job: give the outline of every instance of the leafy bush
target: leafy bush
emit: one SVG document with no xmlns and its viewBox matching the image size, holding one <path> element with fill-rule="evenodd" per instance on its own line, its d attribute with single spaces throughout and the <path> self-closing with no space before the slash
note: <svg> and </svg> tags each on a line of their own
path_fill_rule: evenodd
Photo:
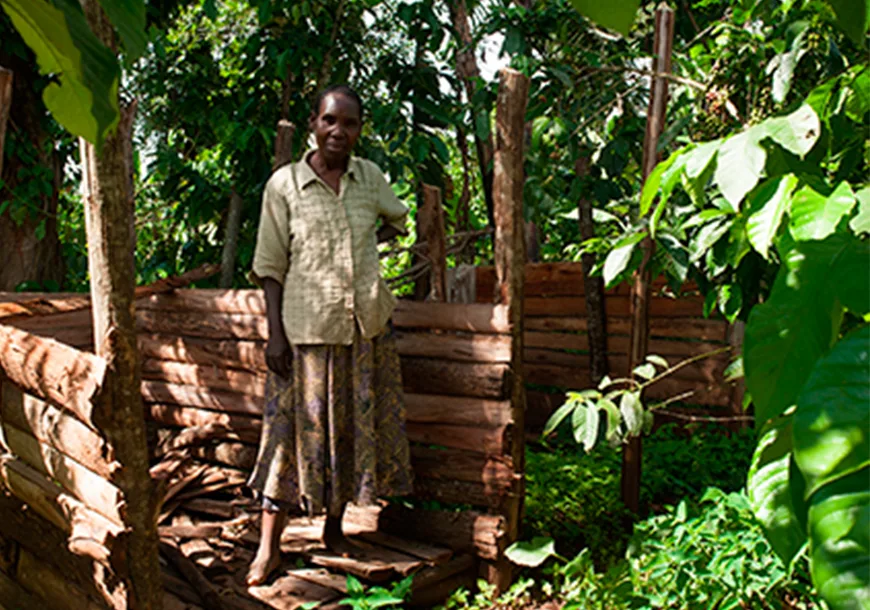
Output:
<svg viewBox="0 0 870 610">
<path fill-rule="evenodd" d="M 514 562 L 530 567 L 539 566 L 549 559 L 553 560 L 548 566 L 521 579 L 506 593 L 498 598 L 491 589 L 484 587 L 474 597 L 466 591 L 456 592 L 447 603 L 446 608 L 518 610 L 549 602 L 561 605 L 562 610 L 582 610 L 593 608 L 650 610 L 663 608 L 684 609 L 705 608 L 728 609 L 823 608 L 809 581 L 806 556 L 803 552 L 787 567 L 775 554 L 752 512 L 744 492 L 727 492 L 711 486 L 697 502 L 683 501 L 676 507 L 637 523 L 625 559 L 602 571 L 596 570 L 590 550 L 586 548 L 569 562 L 558 554 L 551 539 L 541 538 L 513 545 L 506 553 Z"/>
</svg>

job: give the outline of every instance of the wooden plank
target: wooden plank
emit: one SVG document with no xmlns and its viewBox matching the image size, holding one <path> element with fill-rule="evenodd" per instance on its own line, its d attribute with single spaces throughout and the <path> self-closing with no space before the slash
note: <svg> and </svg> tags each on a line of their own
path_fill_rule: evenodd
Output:
<svg viewBox="0 0 870 610">
<path fill-rule="evenodd" d="M 501 399 L 506 398 L 510 375 L 510 367 L 506 364 L 461 363 L 429 358 L 407 357 L 401 359 L 402 377 L 405 392 L 413 394 L 432 394 Z"/>
<path fill-rule="evenodd" d="M 452 504 L 469 505 L 493 510 L 497 509 L 504 498 L 511 497 L 516 494 L 505 493 L 497 495 L 489 495 L 481 483 L 453 480 L 444 480 L 419 478 L 414 481 L 414 496 L 420 499 L 433 500 L 445 504 Z"/>
<path fill-rule="evenodd" d="M 493 363 L 493 362 L 510 362 L 511 350 L 511 339 L 509 335 L 499 335 L 469 334 L 463 335 L 397 331 L 396 335 L 398 352 L 402 357 L 415 356 L 461 361 Z"/>
<path fill-rule="evenodd" d="M 112 608 L 122 609 L 126 607 L 124 602 L 129 583 L 119 580 L 113 570 L 87 557 L 76 555 L 67 550 L 68 541 L 67 534 L 43 518 L 20 500 L 7 492 L 0 490 L 0 535 L 26 549 L 41 561 L 50 564 L 69 581 L 81 587 L 95 598 L 103 600 Z"/>
<path fill-rule="evenodd" d="M 425 243 L 428 249 L 428 258 L 431 264 L 430 274 L 433 300 L 443 302 L 447 301 L 446 277 L 446 245 L 444 215 L 441 199 L 441 190 L 437 187 L 426 184 L 422 184 L 423 201 L 417 212 L 418 216 L 417 221 L 422 230 L 417 243 Z"/>
<path fill-rule="evenodd" d="M 107 361 L 99 357 L 75 349 L 50 339 L 45 339 L 12 327 L 0 325 L 0 368 L 7 377 L 25 391 L 69 411 L 90 427 L 96 430 L 93 400 L 104 381 Z"/>
<path fill-rule="evenodd" d="M 725 337 L 727 324 L 724 320 L 696 318 L 650 318 L 650 337 L 664 337 L 726 343 Z M 587 331 L 586 318 L 575 316 L 547 316 L 543 317 L 527 317 L 524 321 L 526 330 L 545 331 Z M 608 343 L 612 335 L 628 335 L 630 331 L 630 319 L 626 317 L 609 317 L 607 321 Z"/>
<path fill-rule="evenodd" d="M 260 341 L 216 340 L 153 334 L 139 334 L 138 343 L 142 357 L 181 362 L 206 366 L 232 367 L 265 374 L 267 370 L 265 359 L 265 343 Z"/>
<path fill-rule="evenodd" d="M 247 588 L 248 594 L 263 603 L 268 607 L 284 610 L 296 610 L 305 604 L 318 602 L 322 605 L 336 600 L 343 595 L 334 590 L 309 581 L 298 578 L 288 573 L 277 578 L 267 585 Z"/>
<path fill-rule="evenodd" d="M 220 340 L 231 339 L 265 341 L 269 335 L 266 316 L 246 314 L 227 314 L 203 316 L 201 312 L 156 310 L 137 310 L 136 315 L 137 328 L 138 332 L 178 335 Z"/>
<path fill-rule="evenodd" d="M 578 297 L 554 297 L 550 298 L 534 297 L 525 297 L 524 302 L 525 316 L 577 316 L 586 314 L 586 303 L 584 298 Z M 704 299 L 699 297 L 684 297 L 677 299 L 661 298 L 651 299 L 649 306 L 649 312 L 651 317 L 702 317 Z M 621 295 L 612 296 L 608 295 L 604 300 L 605 311 L 607 316 L 622 317 L 628 317 L 630 313 L 630 297 Z"/>
<path fill-rule="evenodd" d="M 482 558 L 493 559 L 499 556 L 506 545 L 504 516 L 483 514 L 476 511 L 422 510 L 412 510 L 396 505 L 390 505 L 386 507 L 359 507 L 350 505 L 345 515 L 345 524 L 351 523 L 371 531 L 382 531 L 413 540 L 435 540 L 456 552 L 470 552 Z"/>
<path fill-rule="evenodd" d="M 182 428 L 206 426 L 212 424 L 218 424 L 226 426 L 229 430 L 239 435 L 241 439 L 253 442 L 258 441 L 262 425 L 259 417 L 174 405 L 162 404 L 151 404 L 146 407 L 151 420 L 163 425 Z"/>
<path fill-rule="evenodd" d="M 142 381 L 142 398 L 149 403 L 171 404 L 239 414 L 244 414 L 262 416 L 263 401 L 255 396 L 232 392 L 214 391 L 197 386 L 175 384 L 158 381 L 147 381 Z"/>
<path fill-rule="evenodd" d="M 77 498 L 85 505 L 121 527 L 124 522 L 123 515 L 126 504 L 121 490 L 103 478 L 72 459 L 59 452 L 49 445 L 41 442 L 29 434 L 12 426 L 7 422 L 3 422 L 0 439 L 7 450 L 36 471 L 49 477 L 60 484 L 62 488 Z"/>
<path fill-rule="evenodd" d="M 452 396 L 432 394 L 419 394 L 405 393 L 406 420 L 417 423 L 446 424 L 485 427 L 502 426 L 511 422 L 510 402 L 505 400 L 500 401 L 477 398 Z"/>
<path fill-rule="evenodd" d="M 446 480 L 457 480 L 469 482 L 482 483 L 489 494 L 497 495 L 510 489 L 518 475 L 515 474 L 510 456 L 498 455 L 484 455 L 477 451 L 453 449 L 439 449 L 415 445 L 411 447 L 412 464 L 417 478 L 428 478 Z"/>
<path fill-rule="evenodd" d="M 138 310 L 174 311 L 179 312 L 203 312 L 260 316 L 266 316 L 266 308 L 262 290 L 256 289 L 233 290 L 225 289 L 178 289 L 169 293 L 152 295 L 145 298 L 137 299 L 136 306 Z"/>
<path fill-rule="evenodd" d="M 316 565 L 348 573 L 371 582 L 385 582 L 395 575 L 392 565 L 376 560 L 367 560 L 341 556 L 326 550 L 314 550 L 308 552 L 304 555 L 307 560 Z"/>
<path fill-rule="evenodd" d="M 0 571 L 0 608 L 11 610 L 44 610 L 44 602 L 33 596 L 17 582 L 8 576 L 2 571 Z"/>
<path fill-rule="evenodd" d="M 113 551 L 120 545 L 124 529 L 87 507 L 77 499 L 61 490 L 48 479 L 17 459 L 8 457 L 0 457 L 0 479 L 13 494 L 30 505 L 35 512 L 54 525 L 69 534 L 69 551 L 108 564 Z"/>
<path fill-rule="evenodd" d="M 207 446 L 194 447 L 187 449 L 193 456 L 208 461 L 226 465 L 243 470 L 248 471 L 252 470 L 256 460 L 258 447 L 254 445 L 241 442 L 228 442 L 213 443 Z"/>
<path fill-rule="evenodd" d="M 417 328 L 464 331 L 478 333 L 510 333 L 511 329 L 506 306 L 478 303 L 471 304 L 455 303 L 419 302 L 400 299 L 393 315 L 394 325 L 398 328 Z"/>
<path fill-rule="evenodd" d="M 79 462 L 105 479 L 111 480 L 120 467 L 119 463 L 113 459 L 113 452 L 103 437 L 69 413 L 31 395 L 21 392 L 19 387 L 5 381 L 0 389 L 0 420 L 26 431 L 42 442 Z"/>
<path fill-rule="evenodd" d="M 288 570 L 287 574 L 296 578 L 302 579 L 336 591 L 341 594 L 346 595 L 348 591 L 347 586 L 347 578 L 330 572 L 324 569 L 302 568 L 303 569 Z"/>
<path fill-rule="evenodd" d="M 217 390 L 240 393 L 253 396 L 261 397 L 265 396 L 265 375 L 236 370 L 216 365 L 204 366 L 193 364 L 148 358 L 142 361 L 142 379 L 163 381 L 173 384 L 202 387 L 210 391 Z"/>
<path fill-rule="evenodd" d="M 427 562 L 434 565 L 447 563 L 454 554 L 450 549 L 395 536 L 382 532 L 362 532 L 358 537 L 381 546 L 399 551 Z"/>
<path fill-rule="evenodd" d="M 506 450 L 508 441 L 506 437 L 511 427 L 506 425 L 495 428 L 482 428 L 470 426 L 456 426 L 444 424 L 421 424 L 407 421 L 406 426 L 408 439 L 413 442 L 481 452 L 490 455 L 499 455 Z"/>
<path fill-rule="evenodd" d="M 60 572 L 48 563 L 41 561 L 25 549 L 21 549 L 19 554 L 16 577 L 21 586 L 44 600 L 45 607 L 55 610 L 105 610 L 109 607 L 103 603 L 92 598 L 79 587 L 69 581 L 66 575 Z"/>
</svg>

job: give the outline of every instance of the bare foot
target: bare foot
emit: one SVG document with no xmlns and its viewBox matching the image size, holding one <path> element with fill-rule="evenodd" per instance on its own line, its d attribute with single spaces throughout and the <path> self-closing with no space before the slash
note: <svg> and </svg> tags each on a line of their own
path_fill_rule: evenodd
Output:
<svg viewBox="0 0 870 610">
<path fill-rule="evenodd" d="M 281 562 L 280 553 L 277 551 L 264 553 L 258 552 L 251 564 L 246 579 L 247 586 L 257 586 L 262 585 L 279 566 Z"/>
</svg>

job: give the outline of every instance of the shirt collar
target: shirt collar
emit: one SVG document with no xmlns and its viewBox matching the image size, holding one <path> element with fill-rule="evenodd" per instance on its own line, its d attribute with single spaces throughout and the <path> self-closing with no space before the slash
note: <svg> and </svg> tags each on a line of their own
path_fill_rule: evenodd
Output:
<svg viewBox="0 0 870 610">
<path fill-rule="evenodd" d="M 310 149 L 304 154 L 302 159 L 297 164 L 300 181 L 300 188 L 304 189 L 308 185 L 321 180 L 308 162 L 309 156 L 314 153 L 317 149 Z M 348 165 L 346 174 L 350 180 L 358 181 L 360 176 L 359 158 L 355 156 L 351 156 L 348 161 Z"/>
</svg>

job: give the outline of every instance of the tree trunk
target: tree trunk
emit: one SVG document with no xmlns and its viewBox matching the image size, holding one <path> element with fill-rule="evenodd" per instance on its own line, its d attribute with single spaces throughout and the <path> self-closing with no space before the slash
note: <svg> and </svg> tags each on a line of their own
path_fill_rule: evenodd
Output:
<svg viewBox="0 0 870 610">
<path fill-rule="evenodd" d="M 127 499 L 126 525 L 129 529 L 129 550 L 121 568 L 132 585 L 131 606 L 138 610 L 156 610 L 162 607 L 162 585 L 158 560 L 156 511 L 157 503 L 149 474 L 144 412 L 141 395 L 134 312 L 135 280 L 132 171 L 130 163 L 132 156 L 131 130 L 136 107 L 135 102 L 124 106 L 117 130 L 107 138 L 99 156 L 92 144 L 82 141 L 83 180 L 85 188 L 85 205 L 94 328 L 95 353 L 108 361 L 109 369 L 100 404 L 105 420 L 103 430 L 123 468 L 118 477 L 118 484 Z M 96 0 L 81 0 L 90 28 L 108 48 L 115 48 L 113 28 Z"/>
<path fill-rule="evenodd" d="M 0 39 L 5 41 L 0 46 L 0 64 L 9 71 L 0 72 L 0 114 L 8 111 L 8 130 L 5 138 L 0 137 L 0 176 L 0 207 L 8 203 L 7 209 L 0 214 L 0 257 L 3 261 L 0 271 L 0 291 L 12 291 L 23 282 L 35 282 L 38 290 L 48 282 L 60 285 L 65 275 L 57 232 L 58 193 L 63 173 L 64 159 L 50 140 L 46 110 L 39 91 L 32 84 L 38 77 L 35 59 L 27 53 L 24 57 L 12 53 L 16 40 L 25 46 L 5 15 L 0 14 Z M 3 147 L 9 148 L 13 140 L 17 150 L 22 150 L 36 158 L 24 163 L 17 153 L 4 160 Z M 40 194 L 28 195 L 24 200 L 15 193 L 21 185 Z M 34 169 L 42 169 L 45 173 L 40 177 L 33 174 Z M 46 180 L 48 184 L 26 184 Z M 4 122 L 0 116 L 0 132 Z M 5 44 L 8 37 L 10 44 Z"/>
<path fill-rule="evenodd" d="M 649 263 L 654 252 L 655 244 L 648 234 L 641 243 L 643 258 L 639 269 L 635 272 L 631 295 L 631 324 L 629 366 L 630 372 L 645 359 L 648 349 L 649 327 L 650 274 Z M 656 77 L 652 81 L 643 151 L 642 174 L 645 181 L 658 161 L 658 140 L 663 130 L 668 94 L 668 82 L 666 78 Z M 623 450 L 622 479 L 622 498 L 627 508 L 636 513 L 640 511 L 640 488 L 642 465 L 642 444 L 639 436 L 630 439 Z M 654 60 L 653 69 L 656 73 L 670 73 L 674 22 L 674 11 L 666 6 L 661 6 L 655 12 Z"/>
<path fill-rule="evenodd" d="M 0 67 L 0 175 L 2 175 L 5 137 L 7 124 L 11 108 L 12 100 L 12 92 L 13 74 L 10 70 Z"/>
<path fill-rule="evenodd" d="M 604 287 L 602 278 L 591 275 L 596 259 L 595 255 L 587 252 L 583 254 L 581 258 L 584 278 L 584 292 L 586 304 L 587 328 L 590 357 L 590 371 L 593 384 L 597 386 L 603 377 L 608 374 L 607 357 L 606 317 L 603 297 Z M 595 236 L 594 226 L 592 214 L 592 201 L 582 196 L 578 202 L 579 226 L 581 241 L 585 241 Z M 583 178 L 588 175 L 589 158 L 582 155 L 575 164 L 575 172 L 578 178 Z"/>
<path fill-rule="evenodd" d="M 228 212 L 224 246 L 222 251 L 221 268 L 221 274 L 219 282 L 219 288 L 232 288 L 238 239 L 241 226 L 241 218 L 243 203 L 243 199 L 234 189 L 231 193 Z"/>
<path fill-rule="evenodd" d="M 516 472 L 524 473 L 525 455 L 524 437 L 525 383 L 523 372 L 523 310 L 524 278 L 526 257 L 525 250 L 523 204 L 524 164 L 524 119 L 528 101 L 529 79 L 517 71 L 508 68 L 501 70 L 497 107 L 497 143 L 494 168 L 495 244 L 496 295 L 497 302 L 508 307 L 512 341 L 510 370 L 511 432 L 507 452 L 511 457 Z M 524 486 L 521 477 L 517 482 L 515 494 L 505 499 L 500 506 L 500 512 L 505 516 L 508 542 L 514 542 L 519 537 L 519 523 L 523 508 Z M 485 567 L 487 578 L 501 591 L 510 585 L 512 570 L 510 562 L 504 557 L 497 562 Z"/>
<path fill-rule="evenodd" d="M 473 103 L 476 86 L 475 79 L 479 77 L 480 73 L 474 54 L 473 42 L 465 0 L 452 0 L 449 4 L 450 12 L 454 28 L 459 39 L 456 54 L 456 70 L 463 82 L 469 103 Z M 490 226 L 494 226 L 493 205 L 493 146 L 492 137 L 489 133 L 486 138 L 480 138 L 475 128 L 475 143 L 482 180 L 485 202 Z M 480 113 L 479 117 L 475 117 L 475 127 L 478 120 L 489 122 L 489 114 L 485 111 Z"/>
</svg>

